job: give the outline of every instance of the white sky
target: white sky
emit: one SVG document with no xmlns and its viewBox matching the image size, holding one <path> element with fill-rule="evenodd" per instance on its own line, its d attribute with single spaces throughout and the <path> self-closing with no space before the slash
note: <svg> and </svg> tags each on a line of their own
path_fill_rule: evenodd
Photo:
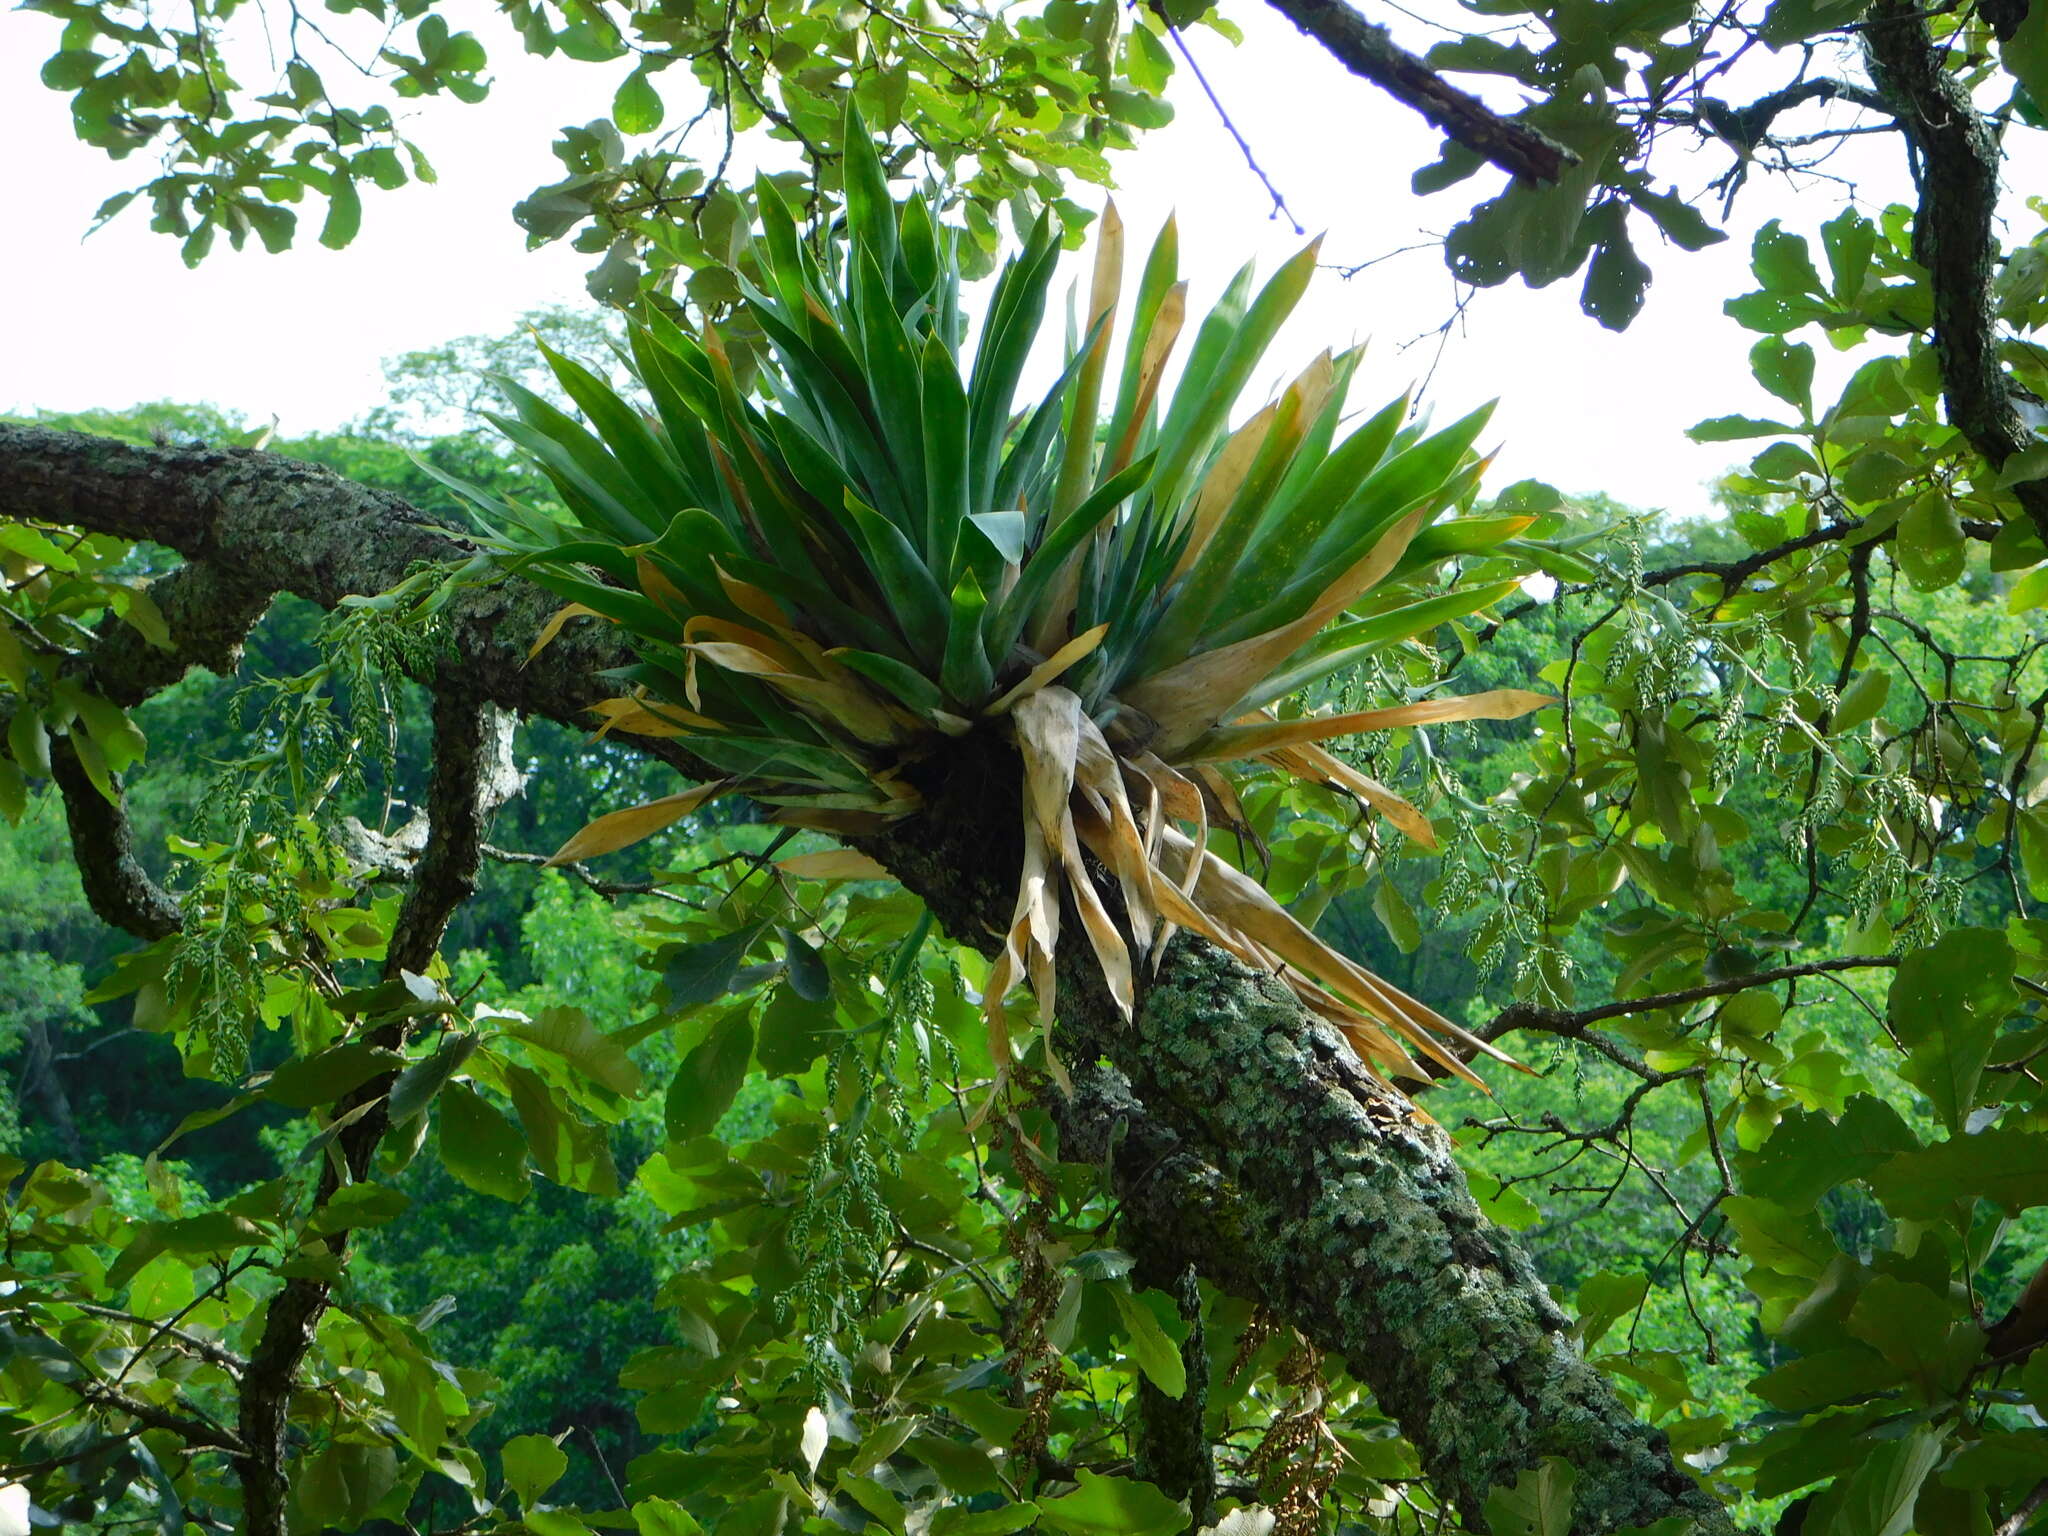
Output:
<svg viewBox="0 0 2048 1536">
<path fill-rule="evenodd" d="M 88 240 L 79 239 L 102 199 L 148 177 L 145 159 L 115 163 L 72 137 L 66 96 L 43 88 L 36 75 L 58 32 L 46 16 L 0 11 L 0 141 L 16 146 L 6 183 L 11 225 L 0 259 L 11 308 L 0 341 L 0 409 L 74 409 L 164 399 L 211 402 L 294 432 L 337 426 L 379 402 L 382 359 L 464 334 L 505 332 L 523 310 L 552 301 L 581 302 L 587 258 L 560 244 L 529 254 L 509 208 L 559 169 L 547 147 L 559 126 L 605 115 L 624 66 L 531 60 L 504 27 L 479 23 L 497 83 L 483 106 L 419 102 L 407 128 L 440 170 L 440 184 L 366 194 L 362 235 L 339 254 L 316 245 L 320 207 L 303 210 L 299 245 L 283 256 L 218 247 L 196 272 L 184 269 L 174 238 L 151 233 L 140 203 Z M 1725 413 L 1769 414 L 1773 403 L 1749 379 L 1745 354 L 1753 338 L 1720 315 L 1720 301 L 1747 288 L 1748 238 L 1770 216 L 1814 240 L 1842 194 L 1827 184 L 1796 190 L 1758 174 L 1739 200 L 1729 243 L 1696 254 L 1658 248 L 1640 217 L 1631 229 L 1657 274 L 1644 315 L 1616 337 L 1578 312 L 1576 277 L 1535 293 L 1519 284 L 1481 293 L 1443 354 L 1429 393 L 1441 422 L 1497 394 L 1495 487 L 1534 474 L 1574 492 L 1605 491 L 1635 505 L 1704 510 L 1704 482 L 1738 457 L 1724 445 L 1695 447 L 1682 434 L 1696 420 Z M 1247 33 L 1241 49 L 1200 28 L 1189 39 L 1222 100 L 1303 225 L 1327 233 L 1324 260 L 1349 265 L 1442 233 L 1497 176 L 1489 172 L 1427 200 L 1411 195 L 1407 177 L 1436 153 L 1435 130 L 1337 66 L 1273 12 L 1241 1 L 1229 10 Z M 1180 216 L 1183 269 L 1198 313 L 1247 256 L 1267 271 L 1299 245 L 1184 68 L 1173 78 L 1178 120 L 1115 161 L 1118 200 L 1139 256 L 1170 208 Z M 1387 399 L 1430 369 L 1436 339 L 1402 347 L 1450 315 L 1454 289 L 1435 247 L 1387 261 L 1348 281 L 1324 273 L 1277 349 L 1297 366 L 1319 347 L 1373 339 L 1354 402 Z M 1908 196 L 1898 141 L 1885 135 L 1856 142 L 1830 169 L 1855 173 L 1876 203 Z M 1690 156 L 1688 194 L 1725 167 L 1724 151 Z M 2039 187 L 2045 156 L 2029 145 L 2020 177 Z"/>
</svg>

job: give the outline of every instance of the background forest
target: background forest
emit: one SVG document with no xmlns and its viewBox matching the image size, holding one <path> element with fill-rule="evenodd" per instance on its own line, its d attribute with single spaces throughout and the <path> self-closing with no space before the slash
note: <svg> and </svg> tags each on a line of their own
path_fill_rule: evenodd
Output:
<svg viewBox="0 0 2048 1536">
<path fill-rule="evenodd" d="M 616 65 L 609 118 L 561 130 L 559 171 L 512 210 L 525 239 L 583 253 L 593 305 L 395 360 L 384 405 L 347 431 L 289 440 L 200 403 L 0 419 L 0 1536 L 40 1530 L 775 1533 L 1495 1536 L 2019 1536 L 2048 1516 L 2048 749 L 2047 205 L 2010 195 L 2048 98 L 2044 0 L 1913 7 L 1905 0 L 1472 0 L 1413 50 L 1345 0 L 1270 0 L 1345 72 L 1443 133 L 1412 190 L 1459 204 L 1441 250 L 1456 290 L 1572 280 L 1588 326 L 1627 328 L 1650 300 L 1652 267 L 1719 244 L 1753 175 L 1826 191 L 1756 229 L 1716 333 L 1749 378 L 1690 438 L 1730 455 L 1711 516 L 1678 520 L 1581 486 L 1494 477 L 1489 408 L 1443 421 L 1418 394 L 1362 401 L 1361 349 L 1299 332 L 1304 294 L 1333 279 L 1318 242 L 1206 288 L 1175 226 L 1131 230 L 1091 193 L 1171 115 L 1192 31 L 1240 36 L 1204 5 L 509 1 L 506 40 L 553 67 Z M 435 179 L 403 104 L 488 93 L 487 44 L 428 0 L 331 0 L 326 19 L 202 0 L 176 17 L 127 0 L 30 0 L 62 29 L 42 74 L 94 150 L 161 157 L 101 218 L 133 208 L 195 265 L 229 248 L 349 247 L 384 192 Z M 1834 179 L 1832 156 L 1882 147 L 1870 186 Z"/>
</svg>

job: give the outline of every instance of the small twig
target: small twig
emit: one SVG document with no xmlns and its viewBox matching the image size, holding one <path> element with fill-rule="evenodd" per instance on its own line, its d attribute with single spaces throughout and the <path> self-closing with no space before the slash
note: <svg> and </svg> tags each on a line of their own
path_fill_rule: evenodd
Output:
<svg viewBox="0 0 2048 1536">
<path fill-rule="evenodd" d="M 1480 1034 L 1491 1041 L 1515 1027 L 1568 1035 L 1605 1020 L 1646 1012 L 1676 1008 L 1788 980 L 1846 970 L 1869 969 L 1894 969 L 1901 963 L 1898 956 L 1865 955 L 1831 958 L 1771 969 L 1696 986 L 1569 1012 L 1520 1003 L 1503 1010 Z"/>
<path fill-rule="evenodd" d="M 611 1469 L 593 1432 L 588 1425 L 579 1426 L 590 1443 L 591 1450 L 621 1506 L 627 1506 L 630 1501 L 618 1482 Z"/>
<path fill-rule="evenodd" d="M 1996 1528 L 1994 1536 L 2019 1536 L 2034 1515 L 2048 1504 L 2048 1477 L 2038 1482 L 2010 1517 L 2004 1521 Z"/>
<path fill-rule="evenodd" d="M 247 1363 L 241 1356 L 213 1341 L 168 1324 L 160 1327 L 151 1320 L 114 1308 L 68 1299 L 62 1304 L 96 1317 L 156 1329 L 158 1336 L 170 1338 L 184 1345 L 194 1353 L 236 1374 L 245 1369 Z"/>
<path fill-rule="evenodd" d="M 504 849 L 486 843 L 481 849 L 483 857 L 500 863 L 558 868 L 577 879 L 596 894 L 612 899 L 634 896 L 653 896 L 696 909 L 696 904 L 655 882 L 645 881 L 611 881 L 597 875 L 580 861 L 555 866 L 548 855 Z"/>
<path fill-rule="evenodd" d="M 1225 108 L 1211 83 L 1188 47 L 1180 29 L 1169 22 L 1166 26 L 1167 33 L 1215 111 L 1220 121 L 1237 145 L 1248 167 L 1267 192 L 1273 204 L 1273 216 L 1284 216 L 1298 237 L 1307 233 L 1269 176 L 1256 160 L 1251 147 Z"/>
</svg>

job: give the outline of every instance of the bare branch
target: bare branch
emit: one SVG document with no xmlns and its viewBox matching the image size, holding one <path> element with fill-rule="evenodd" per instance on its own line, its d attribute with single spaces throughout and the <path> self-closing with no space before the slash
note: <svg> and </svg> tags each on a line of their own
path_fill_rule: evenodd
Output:
<svg viewBox="0 0 2048 1536">
<path fill-rule="evenodd" d="M 88 1403 L 125 1414 L 148 1427 L 175 1434 L 192 1446 L 222 1450 L 239 1456 L 245 1448 L 235 1436 L 195 1410 L 189 1413 L 175 1411 L 94 1382 L 85 1382 L 76 1389 Z"/>
<path fill-rule="evenodd" d="M 1625 999 L 1586 1009 L 1569 1011 L 1546 1008 L 1530 1003 L 1514 1003 L 1478 1032 L 1487 1040 L 1495 1040 L 1517 1028 L 1582 1039 L 1587 1028 L 1610 1019 L 1685 1006 L 1785 981 L 1850 970 L 1897 968 L 1899 956 L 1838 956 L 1766 970 L 1639 998 Z"/>
<path fill-rule="evenodd" d="M 1323 47 L 1350 72 L 1380 87 L 1477 155 L 1516 176 L 1538 182 L 1555 183 L 1578 157 L 1569 149 L 1529 125 L 1501 116 L 1479 99 L 1455 87 L 1420 59 L 1395 43 L 1386 29 L 1370 22 L 1343 0 L 1268 0 L 1272 6 Z"/>
<path fill-rule="evenodd" d="M 579 861 L 557 866 L 549 855 L 506 849 L 487 844 L 482 849 L 483 856 L 494 862 L 544 868 L 556 868 L 576 879 L 594 893 L 608 899 L 633 896 L 653 896 L 695 909 L 698 904 L 654 881 L 618 881 L 606 879 L 594 873 L 586 864 Z"/>
<path fill-rule="evenodd" d="M 181 920 L 178 903 L 155 882 L 134 856 L 132 829 L 115 785 L 116 799 L 104 797 L 85 772 L 68 737 L 52 737 L 50 744 L 51 770 L 64 807 L 74 858 L 89 906 L 104 921 L 147 941 L 162 938 L 179 931 Z"/>
<path fill-rule="evenodd" d="M 1260 166 L 1249 143 L 1227 111 L 1212 84 L 1189 48 L 1180 28 L 1174 25 L 1161 8 L 1159 13 L 1166 24 L 1167 33 L 1216 113 L 1220 122 L 1236 143 L 1248 168 L 1265 189 L 1272 202 L 1274 217 L 1284 216 L 1297 236 L 1305 235 L 1306 231 L 1267 172 Z"/>
<path fill-rule="evenodd" d="M 195 1354 L 238 1375 L 248 1363 L 240 1356 L 215 1341 L 177 1327 L 161 1324 L 119 1309 L 76 1300 L 66 1300 L 62 1304 L 92 1316 L 151 1329 L 185 1347 Z"/>
<path fill-rule="evenodd" d="M 218 572 L 232 572 L 246 591 L 289 592 L 330 610 L 346 597 L 386 592 L 421 566 L 458 567 L 483 553 L 476 543 L 391 494 L 355 484 L 323 468 L 270 453 L 194 446 L 150 448 L 40 427 L 0 424 L 0 516 L 67 525 L 166 546 Z M 603 671 L 628 663 L 632 656 L 609 625 L 588 621 L 569 626 L 530 664 L 527 649 L 560 600 L 538 587 L 517 580 L 477 584 L 457 593 L 442 612 L 467 685 L 481 701 L 583 727 L 587 708 L 607 694 Z M 634 737 L 632 746 L 698 777 L 698 764 L 668 743 Z"/>
<path fill-rule="evenodd" d="M 1661 568 L 1642 575 L 1641 586 L 1650 587 L 1664 586 L 1688 576 L 1703 575 L 1719 579 L 1725 595 L 1783 558 L 1799 552 L 1849 540 L 1864 532 L 1867 521 L 1854 518 L 1823 524 L 1798 537 L 1732 561 L 1698 561 Z M 1966 538 L 1987 542 L 1998 533 L 1998 524 L 1973 520 L 1962 523 Z M 1857 547 L 1869 547 L 1890 541 L 1896 534 L 1896 524 L 1863 537 Z"/>
<path fill-rule="evenodd" d="M 2038 1481 L 2009 1518 L 1996 1528 L 1993 1536 L 2020 1536 L 2035 1516 L 2048 1502 L 2048 1477 Z"/>
<path fill-rule="evenodd" d="M 1690 111 L 1673 114 L 1675 120 L 1689 122 L 1708 130 L 1746 154 L 1770 140 L 1772 127 L 1779 116 L 1809 102 L 1840 99 L 1887 116 L 1895 115 L 1894 108 L 1879 95 L 1862 85 L 1830 79 L 1802 80 L 1761 97 L 1741 109 L 1713 97 L 1699 96 Z"/>
</svg>

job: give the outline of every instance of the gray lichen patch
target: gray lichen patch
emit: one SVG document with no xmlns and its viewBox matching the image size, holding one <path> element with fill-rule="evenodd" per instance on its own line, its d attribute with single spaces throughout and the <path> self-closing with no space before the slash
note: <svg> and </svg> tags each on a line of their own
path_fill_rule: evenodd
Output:
<svg viewBox="0 0 2048 1536">
<path fill-rule="evenodd" d="M 1724 1512 L 1672 1461 L 1661 1433 L 1639 1421 L 1569 1340 L 1569 1324 L 1512 1238 L 1482 1217 L 1439 1129 L 1417 1117 L 1403 1099 L 1373 1083 L 1329 1027 L 1303 1012 L 1280 982 L 1195 939 L 1176 939 L 1132 1026 L 1103 1041 L 1104 1049 L 1131 1077 L 1140 1097 L 1182 1131 L 1233 1187 L 1265 1295 L 1322 1346 L 1339 1352 L 1414 1442 L 1434 1483 L 1476 1520 L 1488 1489 L 1555 1454 L 1578 1471 L 1575 1531 L 1590 1536 L 1685 1512 L 1713 1533 L 1733 1530 Z"/>
<path fill-rule="evenodd" d="M 1478 1530 L 1488 1490 L 1555 1454 L 1576 1469 L 1578 1536 L 1596 1536 L 1686 1513 L 1710 1536 L 1733 1536 L 1728 1515 L 1671 1459 L 1663 1435 L 1637 1420 L 1568 1339 L 1568 1323 L 1511 1237 L 1483 1220 L 1441 1133 L 1367 1076 L 1346 1043 L 1298 1007 L 1283 984 L 1184 934 L 1145 984 L 1135 1019 L 1122 1023 L 1084 946 L 1060 946 L 1058 1044 L 1076 1079 L 1076 1093 L 1058 1105 L 1063 1155 L 1111 1167 L 1126 1223 L 1159 1252 L 1196 1265 L 1213 1283 L 1270 1305 L 1324 1349 L 1342 1356 L 1416 1446 L 1436 1490 Z M 1014 889 L 1020 799 L 1014 758 L 971 736 L 951 772 L 933 774 L 924 814 L 862 844 L 923 898 L 950 935 L 986 947 L 1006 919 Z"/>
</svg>

